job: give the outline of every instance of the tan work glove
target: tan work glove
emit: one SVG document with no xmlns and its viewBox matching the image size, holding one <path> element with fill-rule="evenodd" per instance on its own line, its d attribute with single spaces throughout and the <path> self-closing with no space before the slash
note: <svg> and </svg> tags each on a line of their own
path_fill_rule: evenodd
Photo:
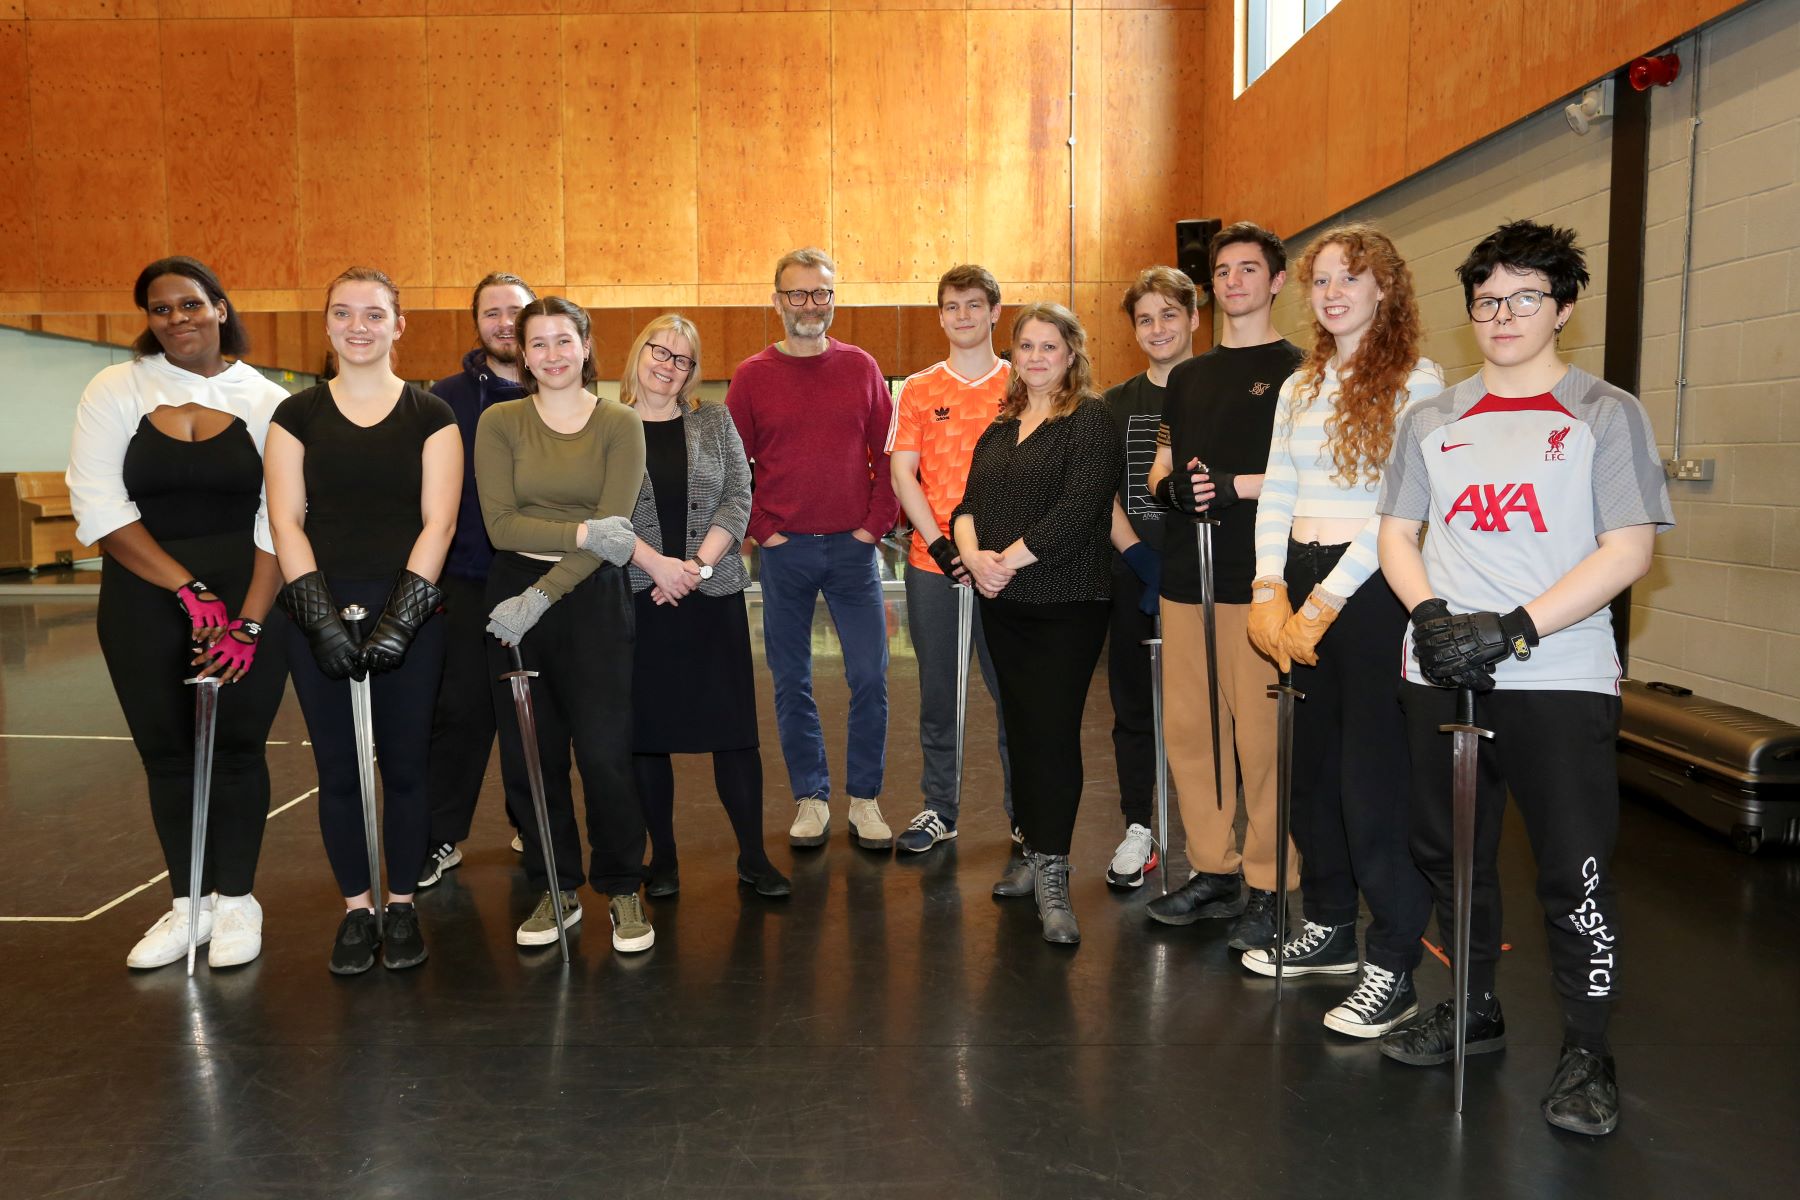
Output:
<svg viewBox="0 0 1800 1200">
<path fill-rule="evenodd" d="M 1280 648 L 1286 656 L 1297 662 L 1310 666 L 1317 666 L 1317 645 L 1338 615 L 1343 601 L 1315 588 L 1300 609 L 1286 621 L 1279 635 Z"/>
<path fill-rule="evenodd" d="M 1280 645 L 1282 631 L 1292 615 L 1285 583 L 1278 581 L 1258 581 L 1253 584 L 1253 599 L 1247 620 L 1249 641 L 1262 653 L 1275 661 L 1281 671 L 1291 670 L 1287 652 Z"/>
</svg>

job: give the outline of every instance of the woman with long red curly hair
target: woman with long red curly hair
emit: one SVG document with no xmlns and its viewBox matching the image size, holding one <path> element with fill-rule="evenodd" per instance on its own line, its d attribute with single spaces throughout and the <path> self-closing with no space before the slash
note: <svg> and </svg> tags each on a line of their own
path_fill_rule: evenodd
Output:
<svg viewBox="0 0 1800 1200">
<path fill-rule="evenodd" d="M 1408 743 L 1397 695 L 1396 662 L 1409 614 L 1381 576 L 1377 555 L 1379 485 L 1400 414 L 1410 403 L 1443 390 L 1441 369 L 1419 354 L 1421 325 L 1410 271 L 1389 237 L 1368 225 L 1348 224 L 1325 231 L 1307 248 L 1296 273 L 1311 293 L 1314 345 L 1304 363 L 1282 386 L 1255 528 L 1256 574 L 1248 630 L 1251 642 L 1288 672 L 1307 701 L 1295 709 L 1293 839 L 1301 854 L 1305 924 L 1284 949 L 1287 974 L 1353 974 L 1359 965 L 1356 931 L 1359 889 L 1372 913 L 1359 985 L 1323 1018 L 1327 1028 L 1357 1037 L 1377 1037 L 1418 1010 L 1411 977 L 1420 957 L 1419 937 L 1430 915 L 1430 888 L 1409 857 Z M 1241 959 L 1251 972 L 1274 974 L 1272 950 L 1251 949 Z M 1288 597 L 1304 598 L 1295 612 Z"/>
</svg>

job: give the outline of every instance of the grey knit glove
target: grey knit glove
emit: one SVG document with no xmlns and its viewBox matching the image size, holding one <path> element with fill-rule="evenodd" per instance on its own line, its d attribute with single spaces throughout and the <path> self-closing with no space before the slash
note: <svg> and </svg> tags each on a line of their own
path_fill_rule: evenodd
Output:
<svg viewBox="0 0 1800 1200">
<path fill-rule="evenodd" d="M 526 633 L 530 631 L 553 603 L 547 594 L 535 587 L 530 587 L 520 594 L 499 603 L 491 612 L 486 631 L 508 646 L 518 645 Z"/>
<path fill-rule="evenodd" d="M 630 561 L 637 545 L 634 528 L 629 519 L 620 515 L 606 518 L 585 520 L 586 534 L 582 550 L 597 557 L 603 562 L 623 567 Z"/>
</svg>

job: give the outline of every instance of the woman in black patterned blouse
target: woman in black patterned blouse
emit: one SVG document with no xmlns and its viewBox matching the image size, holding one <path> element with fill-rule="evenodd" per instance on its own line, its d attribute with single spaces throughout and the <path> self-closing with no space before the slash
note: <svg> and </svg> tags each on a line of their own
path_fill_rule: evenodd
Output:
<svg viewBox="0 0 1800 1200">
<path fill-rule="evenodd" d="M 1013 378 L 998 418 L 976 444 L 965 495 L 952 521 L 956 547 L 982 598 L 982 615 L 1006 719 L 1021 853 L 993 891 L 1000 896 L 1034 895 L 1046 940 L 1074 945 L 1081 935 L 1068 899 L 1068 854 L 1081 791 L 1080 727 L 1087 691 L 1106 633 L 1111 575 L 1110 517 L 1113 492 L 1124 463 L 1106 403 L 1093 387 L 1084 331 L 1073 313 L 1058 304 L 1033 304 L 1021 309 L 1013 328 Z"/>
</svg>

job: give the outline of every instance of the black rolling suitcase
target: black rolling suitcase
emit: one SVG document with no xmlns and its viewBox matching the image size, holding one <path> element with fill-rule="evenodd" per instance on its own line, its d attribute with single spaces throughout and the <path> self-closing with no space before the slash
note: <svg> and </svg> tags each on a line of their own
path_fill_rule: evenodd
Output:
<svg viewBox="0 0 1800 1200">
<path fill-rule="evenodd" d="M 1800 845 L 1800 726 L 1694 695 L 1689 689 L 1665 683 L 1625 680 L 1621 686 L 1622 711 L 1617 764 L 1622 786 L 1662 800 L 1711 828 L 1727 833 L 1738 850 L 1753 854 L 1764 845 Z"/>
</svg>

